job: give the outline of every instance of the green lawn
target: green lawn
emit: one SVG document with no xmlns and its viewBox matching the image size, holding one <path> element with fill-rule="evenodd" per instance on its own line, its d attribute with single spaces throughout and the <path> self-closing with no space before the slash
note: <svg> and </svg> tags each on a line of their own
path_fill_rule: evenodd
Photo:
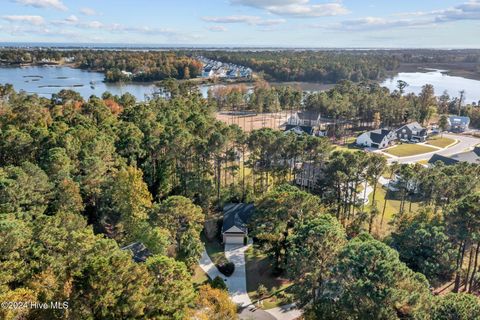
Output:
<svg viewBox="0 0 480 320">
<path fill-rule="evenodd" d="M 442 148 L 444 148 L 456 142 L 455 141 L 455 140 L 450 138 L 444 137 L 432 137 L 434 138 L 430 138 L 427 142 L 427 144 Z"/>
<path fill-rule="evenodd" d="M 387 195 L 387 190 L 380 184 L 377 185 L 376 197 L 375 201 L 377 207 L 379 211 L 379 214 L 375 222 L 374 228 L 383 236 L 390 232 L 388 230 L 389 226 L 389 221 L 399 212 L 400 206 L 401 201 L 390 194 L 388 198 Z M 417 211 L 420 207 L 418 202 L 412 202 L 411 207 L 412 212 Z M 383 210 L 385 203 L 385 196 L 387 199 L 385 209 L 385 213 L 383 222 L 383 226 L 381 223 L 381 218 Z M 404 207 L 407 213 L 410 208 L 410 203 L 408 200 Z M 372 201 L 373 193 L 369 195 L 369 205 L 372 205 Z"/>
<path fill-rule="evenodd" d="M 391 148 L 384 151 L 385 153 L 393 155 L 399 157 L 403 157 L 412 156 L 420 154 L 432 152 L 438 150 L 438 149 L 423 145 L 415 144 L 403 144 Z"/>
<path fill-rule="evenodd" d="M 245 252 L 246 264 L 247 288 L 248 293 L 252 301 L 256 302 L 259 298 L 257 292 L 259 285 L 262 284 L 267 288 L 269 297 L 263 300 L 263 305 L 260 306 L 264 309 L 269 309 L 290 303 L 291 296 L 287 290 L 292 284 L 286 279 L 272 275 L 272 268 L 270 259 L 253 246 Z"/>
<path fill-rule="evenodd" d="M 217 265 L 223 263 L 228 262 L 228 261 L 225 256 L 224 251 L 224 245 L 219 242 L 218 240 L 212 241 L 208 241 L 202 232 L 201 238 L 205 246 L 207 252 L 213 263 Z"/>
<path fill-rule="evenodd" d="M 207 283 L 209 280 L 209 279 L 206 273 L 199 267 L 201 266 L 196 266 L 194 272 L 194 273 L 192 276 L 192 281 L 194 285 L 194 287 L 198 287 L 202 285 Z"/>
</svg>

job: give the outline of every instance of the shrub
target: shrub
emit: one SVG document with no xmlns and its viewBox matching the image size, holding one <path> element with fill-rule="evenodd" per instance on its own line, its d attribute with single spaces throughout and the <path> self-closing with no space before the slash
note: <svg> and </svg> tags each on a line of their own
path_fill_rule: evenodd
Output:
<svg viewBox="0 0 480 320">
<path fill-rule="evenodd" d="M 224 281 L 221 277 L 218 276 L 214 278 L 211 283 L 211 287 L 214 288 L 223 290 L 227 290 L 227 287 Z"/>
<path fill-rule="evenodd" d="M 228 263 L 223 263 L 217 266 L 217 267 L 221 273 L 228 277 L 232 275 L 235 269 L 235 267 L 234 263 L 230 262 L 226 262 Z"/>
</svg>

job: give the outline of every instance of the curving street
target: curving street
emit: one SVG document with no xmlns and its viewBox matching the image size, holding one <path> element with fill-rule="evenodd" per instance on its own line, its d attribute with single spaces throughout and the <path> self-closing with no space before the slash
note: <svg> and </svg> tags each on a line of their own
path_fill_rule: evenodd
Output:
<svg viewBox="0 0 480 320">
<path fill-rule="evenodd" d="M 468 151 L 472 149 L 477 145 L 480 144 L 480 139 L 468 136 L 462 135 L 449 134 L 445 134 L 442 136 L 457 140 L 458 140 L 458 143 L 451 147 L 436 151 L 417 155 L 405 157 L 393 157 L 389 155 L 388 162 L 389 163 L 397 162 L 402 164 L 409 163 L 415 163 L 424 160 L 430 159 L 433 154 L 438 154 L 444 156 L 449 156 L 460 153 Z"/>
</svg>

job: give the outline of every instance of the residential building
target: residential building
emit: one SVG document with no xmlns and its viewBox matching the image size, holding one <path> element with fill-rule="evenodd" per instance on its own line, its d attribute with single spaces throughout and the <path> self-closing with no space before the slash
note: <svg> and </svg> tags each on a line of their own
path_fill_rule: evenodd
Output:
<svg viewBox="0 0 480 320">
<path fill-rule="evenodd" d="M 302 131 L 310 135 L 314 135 L 319 129 L 321 121 L 320 112 L 311 110 L 301 111 L 296 113 L 289 118 L 288 117 L 287 123 L 285 129 L 287 131 L 292 131 L 300 133 Z"/>
<path fill-rule="evenodd" d="M 433 165 L 439 161 L 446 165 L 453 165 L 460 162 L 465 162 L 473 164 L 480 164 L 480 147 L 476 147 L 470 151 L 457 154 L 448 157 L 436 154 L 433 155 L 428 162 L 428 164 Z"/>
<path fill-rule="evenodd" d="M 121 250 L 126 250 L 131 251 L 133 260 L 136 262 L 145 262 L 152 254 L 144 244 L 140 242 L 135 242 L 131 244 L 121 248 Z"/>
<path fill-rule="evenodd" d="M 418 122 L 412 122 L 401 127 L 395 131 L 396 133 L 397 138 L 402 141 L 418 142 L 422 142 L 426 141 L 428 134 L 427 129 L 422 127 Z"/>
<path fill-rule="evenodd" d="M 375 148 L 379 149 L 383 149 L 387 147 L 392 145 L 396 139 L 395 132 L 387 129 L 376 129 L 378 130 L 369 131 L 362 134 L 357 137 L 356 142 L 358 146 Z"/>
<path fill-rule="evenodd" d="M 224 213 L 222 229 L 222 236 L 224 244 L 243 244 L 245 239 L 248 235 L 248 231 L 247 224 L 254 212 L 254 204 L 236 203 L 231 203 L 224 206 Z"/>
<path fill-rule="evenodd" d="M 469 117 L 461 116 L 449 116 L 448 119 L 448 125 L 447 130 L 451 132 L 457 133 L 461 133 L 469 130 L 470 119 Z"/>
</svg>

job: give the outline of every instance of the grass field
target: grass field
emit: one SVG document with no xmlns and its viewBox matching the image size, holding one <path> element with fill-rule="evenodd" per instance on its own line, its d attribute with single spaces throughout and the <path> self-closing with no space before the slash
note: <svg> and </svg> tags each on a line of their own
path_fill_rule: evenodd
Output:
<svg viewBox="0 0 480 320">
<path fill-rule="evenodd" d="M 205 246 L 205 248 L 207 252 L 213 263 L 218 265 L 219 264 L 223 263 L 228 262 L 228 261 L 225 256 L 224 251 L 224 245 L 217 241 L 208 241 L 202 233 L 201 238 Z"/>
<path fill-rule="evenodd" d="M 383 226 L 381 223 L 381 218 L 383 210 L 385 203 L 385 197 L 387 197 L 387 190 L 380 184 L 377 185 L 376 197 L 375 202 L 376 202 L 376 206 L 379 210 L 379 214 L 375 220 L 374 231 L 378 234 L 382 236 L 389 234 L 389 229 L 390 227 L 388 223 L 393 219 L 394 215 L 398 213 L 400 208 L 400 200 L 395 199 L 387 198 L 385 209 L 385 213 L 384 217 Z M 411 207 L 412 212 L 419 209 L 419 204 L 416 202 L 412 202 L 410 208 L 410 202 L 406 201 L 405 208 L 407 213 Z M 373 193 L 369 195 L 369 204 L 372 204 Z"/>
<path fill-rule="evenodd" d="M 456 142 L 455 141 L 455 140 L 450 138 L 444 137 L 436 137 L 429 139 L 427 142 L 427 144 L 442 148 L 444 148 Z"/>
<path fill-rule="evenodd" d="M 383 152 L 399 157 L 404 157 L 427 153 L 432 152 L 438 150 L 438 149 L 423 145 L 415 144 L 402 144 L 386 150 Z"/>
<path fill-rule="evenodd" d="M 259 285 L 262 284 L 267 288 L 269 297 L 263 300 L 262 309 L 268 309 L 290 303 L 289 299 L 290 295 L 284 291 L 292 284 L 288 280 L 272 275 L 272 268 L 270 258 L 254 248 L 252 245 L 245 253 L 246 262 L 247 290 L 252 301 L 257 301 L 259 298 L 257 292 Z"/>
</svg>

